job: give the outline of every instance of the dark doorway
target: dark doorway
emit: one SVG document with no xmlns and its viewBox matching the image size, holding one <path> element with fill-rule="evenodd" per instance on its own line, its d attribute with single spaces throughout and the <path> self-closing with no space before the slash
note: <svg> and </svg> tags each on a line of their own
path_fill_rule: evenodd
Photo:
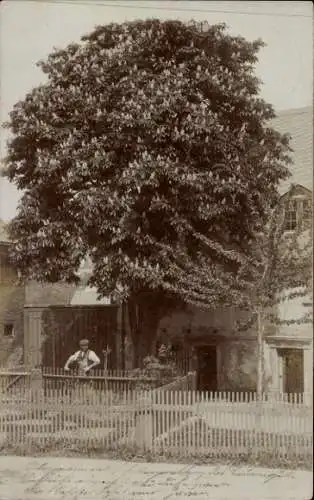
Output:
<svg viewBox="0 0 314 500">
<path fill-rule="evenodd" d="M 293 394 L 303 393 L 304 391 L 303 358 L 303 349 L 291 349 L 283 349 L 280 353 L 283 359 L 283 392 Z"/>
<path fill-rule="evenodd" d="M 198 348 L 198 377 L 197 384 L 198 390 L 207 391 L 217 391 L 217 351 L 216 346 L 209 345 L 207 346 L 202 346 Z"/>
</svg>

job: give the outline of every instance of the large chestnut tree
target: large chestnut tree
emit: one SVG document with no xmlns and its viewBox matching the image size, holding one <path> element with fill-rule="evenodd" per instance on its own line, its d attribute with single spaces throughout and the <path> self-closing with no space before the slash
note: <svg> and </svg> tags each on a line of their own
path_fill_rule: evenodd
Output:
<svg viewBox="0 0 314 500">
<path fill-rule="evenodd" d="M 132 337 L 136 352 L 135 361 L 151 350 L 159 320 L 172 306 L 189 303 L 208 308 L 218 305 L 241 304 L 247 281 L 241 278 L 241 270 L 250 262 L 255 235 L 263 228 L 272 206 L 276 203 L 278 183 L 288 175 L 289 145 L 287 140 L 268 125 L 275 115 L 272 106 L 259 97 L 260 83 L 254 72 L 261 41 L 249 42 L 240 36 L 231 36 L 224 25 L 203 26 L 198 22 L 163 21 L 154 19 L 101 26 L 81 40 L 53 53 L 39 64 L 47 79 L 13 107 L 8 125 L 11 132 L 8 148 L 6 176 L 24 192 L 17 213 L 10 225 L 10 235 L 13 242 L 12 258 L 24 278 L 55 282 L 61 280 L 68 282 L 77 281 L 80 262 L 88 255 L 94 265 L 90 282 L 103 295 L 110 294 L 128 303 Z"/>
</svg>

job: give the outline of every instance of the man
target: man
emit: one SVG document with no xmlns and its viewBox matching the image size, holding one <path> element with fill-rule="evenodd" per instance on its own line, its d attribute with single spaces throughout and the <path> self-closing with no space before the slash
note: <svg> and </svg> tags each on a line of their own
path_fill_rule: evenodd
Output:
<svg viewBox="0 0 314 500">
<path fill-rule="evenodd" d="M 82 339 L 79 343 L 80 350 L 71 355 L 68 359 L 64 367 L 64 371 L 68 371 L 72 368 L 78 368 L 79 372 L 83 373 L 87 375 L 90 371 L 92 369 L 100 364 L 100 359 L 93 350 L 89 350 L 89 341 L 86 339 Z"/>
</svg>

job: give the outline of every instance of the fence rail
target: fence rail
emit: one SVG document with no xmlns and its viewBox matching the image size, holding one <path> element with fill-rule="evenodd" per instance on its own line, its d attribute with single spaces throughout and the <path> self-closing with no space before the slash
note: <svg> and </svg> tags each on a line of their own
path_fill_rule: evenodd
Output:
<svg viewBox="0 0 314 500">
<path fill-rule="evenodd" d="M 188 374 L 181 377 L 161 387 L 160 390 L 165 391 L 178 391 L 178 390 L 182 391 L 195 390 L 196 386 L 196 372 L 189 372 Z"/>
<path fill-rule="evenodd" d="M 67 371 L 62 368 L 43 367 L 37 370 L 41 373 L 42 377 L 43 389 L 51 394 L 53 391 L 61 396 L 69 391 L 69 388 L 83 383 L 92 382 L 96 390 L 120 392 L 136 389 L 140 383 L 145 382 L 145 385 L 152 389 L 159 387 L 163 384 L 163 380 L 155 377 L 147 377 L 146 375 L 135 373 L 131 371 L 94 369 L 88 376 L 72 371 Z M 26 367 L 17 369 L 0 369 L 0 393 L 8 391 L 14 386 L 29 384 L 33 371 Z"/>
<path fill-rule="evenodd" d="M 82 446 L 109 449 L 125 446 L 135 446 L 158 453 L 169 453 L 180 456 L 193 455 L 218 457 L 222 456 L 265 455 L 304 459 L 312 456 L 313 439 L 312 430 L 312 407 L 304 404 L 296 394 L 292 401 L 286 395 L 266 394 L 258 402 L 255 393 L 203 393 L 191 390 L 169 389 L 160 388 L 153 390 L 100 391 L 87 384 L 81 384 L 77 391 L 72 391 L 69 398 L 57 398 L 54 391 L 45 391 L 33 381 L 31 386 L 13 386 L 8 393 L 0 394 L 0 442 L 2 446 L 23 445 L 31 447 L 37 444 L 47 447 L 50 443 L 54 446 L 70 443 Z"/>
<path fill-rule="evenodd" d="M 48 367 L 44 367 L 42 371 L 45 390 L 50 392 L 53 391 L 62 395 L 63 394 L 68 392 L 69 388 L 74 385 L 76 386 L 83 383 L 92 383 L 94 388 L 97 390 L 106 391 L 112 391 L 115 393 L 124 393 L 122 392 L 135 389 L 141 381 L 145 380 L 145 384 L 152 388 L 152 389 L 161 385 L 160 380 L 142 376 L 130 371 L 110 370 L 105 370 L 97 369 L 87 376 L 78 373 L 74 374 L 63 369 L 56 369 Z"/>
</svg>

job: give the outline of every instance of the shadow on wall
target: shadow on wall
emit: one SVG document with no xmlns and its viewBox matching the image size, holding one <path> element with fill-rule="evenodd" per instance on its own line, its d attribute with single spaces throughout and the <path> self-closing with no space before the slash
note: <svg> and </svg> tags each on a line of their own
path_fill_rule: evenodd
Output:
<svg viewBox="0 0 314 500">
<path fill-rule="evenodd" d="M 257 350 L 255 342 L 231 342 L 229 341 L 222 346 L 222 354 L 221 352 L 222 365 L 221 369 L 222 375 L 222 384 L 225 390 L 236 390 L 253 391 L 256 389 L 257 369 Z"/>
<path fill-rule="evenodd" d="M 256 341 L 252 340 L 251 341 L 241 342 L 227 342 L 221 346 L 221 361 L 222 385 L 225 391 L 256 391 L 257 377 L 257 346 Z M 269 382 L 269 374 L 265 373 L 264 380 L 264 387 L 266 391 Z"/>
</svg>

